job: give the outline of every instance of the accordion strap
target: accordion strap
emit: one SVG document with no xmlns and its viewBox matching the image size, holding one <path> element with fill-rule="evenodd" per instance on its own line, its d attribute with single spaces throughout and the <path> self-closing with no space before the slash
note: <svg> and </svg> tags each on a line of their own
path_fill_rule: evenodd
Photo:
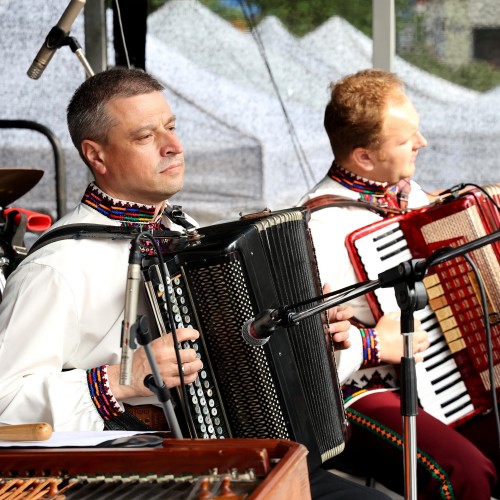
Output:
<svg viewBox="0 0 500 500">
<path fill-rule="evenodd" d="M 196 229 L 196 226 L 189 222 L 186 217 L 183 211 L 181 206 L 177 205 L 171 206 L 169 205 L 164 209 L 171 221 L 187 230 L 191 230 Z"/>
<path fill-rule="evenodd" d="M 52 242 L 59 241 L 65 239 L 110 239 L 114 240 L 123 239 L 131 239 L 139 235 L 142 231 L 135 227 L 119 226 L 113 226 L 98 224 L 80 224 L 70 224 L 56 228 L 46 233 L 36 240 L 27 254 L 31 254 L 35 251 Z M 196 228 L 193 224 L 188 221 L 183 211 L 181 206 L 176 205 L 172 206 L 167 205 L 165 211 L 170 220 L 188 231 L 192 230 Z M 156 238 L 180 238 L 182 233 L 169 230 L 159 230 L 151 233 Z"/>
<path fill-rule="evenodd" d="M 54 229 L 44 234 L 33 244 L 28 253 L 30 255 L 47 244 L 65 239 L 108 239 L 115 240 L 132 239 L 142 232 L 136 228 L 95 224 L 69 224 Z M 179 238 L 182 233 L 168 230 L 156 231 L 152 233 L 155 238 Z"/>
<path fill-rule="evenodd" d="M 357 200 L 338 195 L 326 194 L 311 199 L 302 204 L 307 207 L 311 213 L 312 213 L 321 209 L 335 207 L 353 207 L 364 208 L 383 216 L 395 215 L 405 213 L 406 210 L 395 208 L 385 207 L 361 200 Z"/>
</svg>

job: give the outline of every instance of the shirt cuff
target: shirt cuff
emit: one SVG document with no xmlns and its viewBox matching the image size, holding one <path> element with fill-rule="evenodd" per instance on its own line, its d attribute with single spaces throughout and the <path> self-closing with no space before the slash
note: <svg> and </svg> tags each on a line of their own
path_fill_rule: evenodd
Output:
<svg viewBox="0 0 500 500">
<path fill-rule="evenodd" d="M 87 380 L 91 397 L 96 408 L 101 417 L 106 421 L 110 420 L 114 417 L 123 413 L 124 412 L 110 390 L 107 374 L 107 369 L 108 365 L 104 365 L 87 370 Z"/>
<path fill-rule="evenodd" d="M 380 356 L 378 334 L 374 328 L 360 328 L 359 330 L 362 338 L 363 354 L 363 367 L 374 366 L 380 364 Z"/>
</svg>

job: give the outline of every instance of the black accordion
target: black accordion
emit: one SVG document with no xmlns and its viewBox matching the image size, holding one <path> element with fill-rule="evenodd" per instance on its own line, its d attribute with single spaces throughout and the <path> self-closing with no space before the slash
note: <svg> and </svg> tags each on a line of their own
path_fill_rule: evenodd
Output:
<svg viewBox="0 0 500 500">
<path fill-rule="evenodd" d="M 191 438 L 265 438 L 293 440 L 303 444 L 309 449 L 309 465 L 318 465 L 342 452 L 345 442 L 346 421 L 331 341 L 325 330 L 325 316 L 320 314 L 311 316 L 288 328 L 278 327 L 265 345 L 251 346 L 242 336 L 242 326 L 261 311 L 298 303 L 319 297 L 322 292 L 314 251 L 307 224 L 307 213 L 303 207 L 273 212 L 267 212 L 197 229 L 195 241 L 179 251 L 171 250 L 163 254 L 167 275 L 167 287 L 163 282 L 158 263 L 143 264 L 143 273 L 152 313 L 161 333 L 169 332 L 172 317 L 176 328 L 192 326 L 200 332 L 200 339 L 185 345 L 196 349 L 204 366 L 196 382 L 187 386 L 188 400 L 184 406 L 186 423 Z M 167 301 L 171 301 L 173 310 L 168 314 Z"/>
</svg>

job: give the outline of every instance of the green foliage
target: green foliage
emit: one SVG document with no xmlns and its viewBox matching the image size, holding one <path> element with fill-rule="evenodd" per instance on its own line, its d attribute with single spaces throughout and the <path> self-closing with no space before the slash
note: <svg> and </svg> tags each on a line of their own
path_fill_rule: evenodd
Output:
<svg viewBox="0 0 500 500">
<path fill-rule="evenodd" d="M 289 31 L 297 36 L 302 36 L 315 29 L 333 16 L 339 16 L 343 18 L 368 36 L 372 36 L 372 0 L 233 0 L 231 8 L 222 0 L 199 0 L 203 4 L 222 17 L 231 22 L 245 24 L 245 17 L 242 11 L 241 5 L 257 7 L 259 13 L 253 17 L 256 24 L 266 16 L 275 16 L 282 22 Z M 463 86 L 480 91 L 486 91 L 500 84 L 500 70 L 496 69 L 486 62 L 476 61 L 458 68 L 452 68 L 437 60 L 430 52 L 420 49 L 425 46 L 423 35 L 422 18 L 413 11 L 414 0 L 395 0 L 397 24 L 395 29 L 399 32 L 405 24 L 414 24 L 416 36 L 414 42 L 414 47 L 401 54 L 407 61 L 426 71 Z M 149 0 L 151 11 L 162 5 L 169 0 Z"/>
<path fill-rule="evenodd" d="M 234 9 L 228 9 L 239 13 L 240 19 L 244 17 L 241 11 L 241 4 L 256 7 L 260 14 L 254 17 L 257 23 L 266 16 L 274 16 L 280 19 L 290 32 L 298 36 L 303 36 L 317 27 L 334 15 L 341 16 L 351 22 L 356 21 L 357 27 L 367 33 L 371 33 L 371 2 L 366 0 L 279 0 L 244 0 L 240 1 L 234 0 Z M 217 0 L 200 0 L 206 5 L 216 11 L 213 7 L 214 4 L 222 4 Z"/>
<path fill-rule="evenodd" d="M 489 90 L 494 87 L 500 85 L 500 70 L 494 67 L 486 61 L 474 60 L 468 64 L 457 67 L 453 67 L 438 59 L 426 43 L 424 23 L 424 19 L 422 15 L 413 14 L 405 21 L 413 24 L 415 32 L 415 37 L 412 49 L 399 54 L 407 61 L 424 70 L 454 83 L 482 92 Z"/>
<path fill-rule="evenodd" d="M 201 0 L 201 2 L 216 14 L 230 22 L 241 21 L 244 17 L 241 8 L 228 7 L 223 4 L 220 0 Z"/>
<path fill-rule="evenodd" d="M 162 6 L 164 4 L 165 4 L 167 0 L 148 0 L 148 7 L 150 12 L 151 12 Z"/>
<path fill-rule="evenodd" d="M 440 62 L 430 54 L 413 52 L 415 53 L 406 53 L 403 57 L 409 62 L 428 72 L 460 85 L 482 92 L 489 90 L 494 87 L 500 85 L 500 70 L 494 68 L 488 63 L 484 61 L 475 61 L 457 68 L 453 68 Z"/>
</svg>

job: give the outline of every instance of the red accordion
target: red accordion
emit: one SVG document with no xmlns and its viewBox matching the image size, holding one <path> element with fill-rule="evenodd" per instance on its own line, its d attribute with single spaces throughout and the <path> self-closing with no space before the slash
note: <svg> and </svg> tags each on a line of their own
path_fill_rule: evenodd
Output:
<svg viewBox="0 0 500 500">
<path fill-rule="evenodd" d="M 424 279 L 429 301 L 425 308 L 415 312 L 415 318 L 420 320 L 423 328 L 429 333 L 430 347 L 423 353 L 424 361 L 417 364 L 417 386 L 420 403 L 426 411 L 447 424 L 454 426 L 491 407 L 491 388 L 484 317 L 477 281 L 470 266 L 462 256 L 432 267 Z M 460 246 L 497 230 L 500 224 L 500 186 L 492 185 L 474 189 L 458 196 L 450 196 L 426 207 L 395 216 L 357 230 L 347 237 L 346 245 L 358 278 L 363 281 L 377 279 L 379 273 L 394 267 L 399 263 L 415 258 L 426 258 L 439 249 Z M 487 296 L 489 323 L 492 337 L 494 385 L 498 389 L 500 385 L 500 243 L 494 243 L 472 251 L 470 255 L 480 273 L 480 278 Z M 366 296 L 376 320 L 387 312 L 399 310 L 393 288 L 382 288 Z"/>
</svg>

